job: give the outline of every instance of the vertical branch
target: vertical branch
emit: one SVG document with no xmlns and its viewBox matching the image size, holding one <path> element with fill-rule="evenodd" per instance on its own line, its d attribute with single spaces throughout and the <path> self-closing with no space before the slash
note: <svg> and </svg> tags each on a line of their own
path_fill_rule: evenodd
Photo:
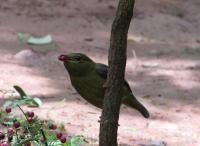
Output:
<svg viewBox="0 0 200 146">
<path fill-rule="evenodd" d="M 121 102 L 121 98 L 123 94 L 124 77 L 126 64 L 126 56 L 127 40 L 127 36 L 129 27 L 132 17 L 133 13 L 133 9 L 135 1 L 133 0 L 119 0 L 118 8 L 117 11 L 116 16 L 113 22 L 112 26 L 110 42 L 109 54 L 108 61 L 109 59 L 109 63 L 108 78 L 106 84 L 106 91 L 104 97 L 104 104 L 102 113 L 101 117 L 100 128 L 100 133 L 99 137 L 100 141 L 100 146 L 117 146 L 117 136 L 118 124 L 119 114 Z"/>
</svg>

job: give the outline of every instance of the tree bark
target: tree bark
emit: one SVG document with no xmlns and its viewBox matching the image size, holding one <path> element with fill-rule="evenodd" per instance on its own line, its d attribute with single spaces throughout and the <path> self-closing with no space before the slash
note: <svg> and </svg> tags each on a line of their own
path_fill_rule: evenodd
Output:
<svg viewBox="0 0 200 146">
<path fill-rule="evenodd" d="M 112 26 L 110 42 L 109 55 L 108 57 L 109 63 L 108 77 L 107 81 L 105 85 L 106 91 L 104 97 L 104 102 L 100 125 L 99 144 L 101 146 L 117 146 L 117 137 L 118 123 L 121 100 L 123 93 L 124 78 L 126 63 L 126 56 L 127 40 L 127 36 L 129 27 L 133 14 L 133 9 L 135 1 L 136 0 L 119 0 L 118 8 L 117 11 L 116 16 L 113 22 Z"/>
</svg>

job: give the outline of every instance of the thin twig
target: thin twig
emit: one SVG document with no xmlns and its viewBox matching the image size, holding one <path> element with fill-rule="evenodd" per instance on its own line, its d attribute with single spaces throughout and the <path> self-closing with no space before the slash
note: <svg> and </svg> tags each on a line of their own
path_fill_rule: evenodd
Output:
<svg viewBox="0 0 200 146">
<path fill-rule="evenodd" d="M 27 116 L 20 106 L 17 104 L 18 107 L 24 115 L 27 121 L 28 124 L 28 117 Z M 29 129 L 29 126 L 26 127 L 28 131 L 32 136 L 32 134 Z"/>
<path fill-rule="evenodd" d="M 27 116 L 20 106 L 18 105 L 17 104 L 18 107 L 24 115 L 28 122 L 28 117 Z"/>
<path fill-rule="evenodd" d="M 46 137 L 44 133 L 43 129 L 40 129 L 41 132 L 43 137 L 45 146 L 48 146 Z"/>
<path fill-rule="evenodd" d="M 17 128 L 16 130 L 15 133 L 16 131 L 17 142 L 19 143 L 18 130 Z"/>
</svg>

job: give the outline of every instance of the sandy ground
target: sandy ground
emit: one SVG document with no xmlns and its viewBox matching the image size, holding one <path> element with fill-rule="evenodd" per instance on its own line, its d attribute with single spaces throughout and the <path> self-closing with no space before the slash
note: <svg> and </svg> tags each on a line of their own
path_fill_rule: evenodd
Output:
<svg viewBox="0 0 200 146">
<path fill-rule="evenodd" d="M 89 139 L 92 139 L 93 145 L 98 138 L 100 110 L 89 104 L 80 97 L 73 88 L 70 83 L 69 77 L 63 66 L 57 59 L 58 55 L 62 53 L 75 52 L 81 52 L 86 53 L 96 61 L 107 64 L 107 59 L 109 44 L 109 38 L 112 20 L 116 10 L 116 1 L 112 0 L 75 0 L 71 1 L 67 0 L 52 1 L 48 0 L 1 0 L 0 13 L 0 90 L 10 90 L 14 84 L 19 85 L 25 89 L 30 95 L 41 97 L 45 102 L 39 109 L 34 109 L 38 115 L 45 118 L 49 116 L 56 121 L 63 121 L 70 135 L 83 135 Z M 126 77 L 139 100 L 148 108 L 151 114 L 151 118 L 147 120 L 143 118 L 135 111 L 123 106 L 120 115 L 119 142 L 123 145 L 138 146 L 153 142 L 165 142 L 167 146 L 200 146 L 200 113 L 199 109 L 200 99 L 200 63 L 199 59 L 200 53 L 200 0 L 165 0 L 161 1 L 157 0 L 136 0 L 134 19 L 130 27 L 128 45 L 128 55 Z M 58 46 L 56 50 L 45 50 L 36 46 L 25 45 L 19 42 L 16 32 L 25 32 L 37 35 L 42 35 L 51 34 L 55 42 Z M 33 55 L 20 59 L 16 59 L 16 54 L 25 49 L 33 50 Z"/>
</svg>

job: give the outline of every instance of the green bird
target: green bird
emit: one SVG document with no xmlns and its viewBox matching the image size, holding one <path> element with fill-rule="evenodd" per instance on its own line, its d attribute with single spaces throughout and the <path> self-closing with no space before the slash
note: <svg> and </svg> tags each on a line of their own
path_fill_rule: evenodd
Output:
<svg viewBox="0 0 200 146">
<path fill-rule="evenodd" d="M 94 61 L 84 54 L 80 53 L 69 53 L 71 54 L 64 55 L 60 55 L 58 59 L 63 62 L 65 67 L 68 72 L 73 86 L 80 95 L 87 101 L 95 106 L 99 108 L 102 108 L 103 104 L 103 100 L 105 91 L 105 88 L 103 87 L 105 83 L 107 78 L 108 66 L 105 65 L 100 63 L 95 63 Z M 123 88 L 123 92 L 122 103 L 126 105 L 139 111 L 145 118 L 149 118 L 149 113 L 145 107 L 135 98 L 127 81 L 125 81 L 124 84 Z"/>
</svg>

